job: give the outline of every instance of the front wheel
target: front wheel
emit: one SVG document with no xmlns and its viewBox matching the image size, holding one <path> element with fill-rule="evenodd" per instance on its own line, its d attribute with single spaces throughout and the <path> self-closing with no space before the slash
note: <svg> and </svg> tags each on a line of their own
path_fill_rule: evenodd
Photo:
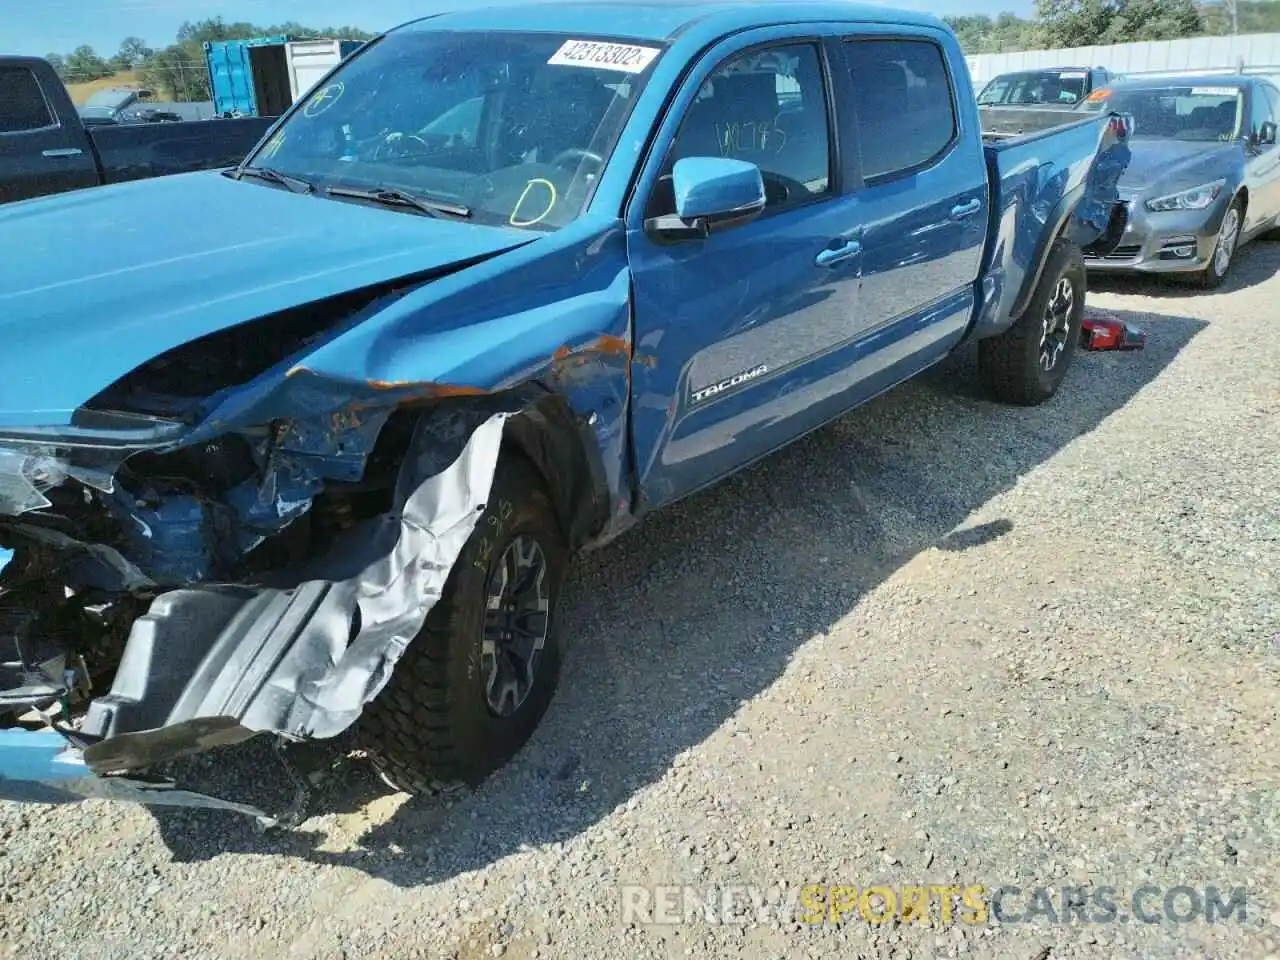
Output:
<svg viewBox="0 0 1280 960">
<path fill-rule="evenodd" d="M 1072 360 L 1080 337 L 1083 320 L 1086 286 L 1085 266 L 1079 248 L 1065 240 L 1055 241 L 1037 287 L 1026 310 L 1008 330 L 998 336 L 979 341 L 979 376 L 985 390 L 1001 402 L 1029 406 L 1044 402 L 1056 393 Z"/>
<path fill-rule="evenodd" d="M 499 464 L 488 505 L 450 573 L 440 600 L 430 611 L 420 633 L 409 644 L 386 687 L 367 710 L 361 724 L 363 742 L 386 779 L 409 793 L 429 793 L 458 783 L 475 784 L 509 760 L 533 733 L 551 701 L 559 676 L 560 654 L 555 614 L 569 554 L 551 502 L 537 471 L 521 456 L 506 456 Z"/>
<path fill-rule="evenodd" d="M 1241 203 L 1234 199 L 1224 215 L 1218 234 L 1213 253 L 1206 268 L 1197 275 L 1199 285 L 1208 289 L 1216 288 L 1224 282 L 1227 276 L 1237 248 L 1243 220 Z"/>
</svg>

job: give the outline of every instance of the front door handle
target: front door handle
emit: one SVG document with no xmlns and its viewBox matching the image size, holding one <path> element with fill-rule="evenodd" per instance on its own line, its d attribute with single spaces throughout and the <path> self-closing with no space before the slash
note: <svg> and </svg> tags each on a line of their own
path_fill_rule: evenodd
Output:
<svg viewBox="0 0 1280 960">
<path fill-rule="evenodd" d="M 78 156 L 82 155 L 82 150 L 75 148 L 60 148 L 56 149 L 47 149 L 41 152 L 43 157 L 50 158 L 61 158 Z"/>
<path fill-rule="evenodd" d="M 860 254 L 861 246 L 859 242 L 854 240 L 848 240 L 839 246 L 829 246 L 820 252 L 815 259 L 816 266 L 828 267 L 836 265 Z"/>
<path fill-rule="evenodd" d="M 981 207 L 981 201 L 976 198 L 953 207 L 950 212 L 951 219 L 962 219 L 977 213 Z"/>
</svg>

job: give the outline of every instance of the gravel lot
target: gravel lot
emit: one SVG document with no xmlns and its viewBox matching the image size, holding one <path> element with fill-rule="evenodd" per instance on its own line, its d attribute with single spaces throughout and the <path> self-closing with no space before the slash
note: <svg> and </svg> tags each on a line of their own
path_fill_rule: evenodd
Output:
<svg viewBox="0 0 1280 960">
<path fill-rule="evenodd" d="M 1139 322 L 1151 335 L 1144 353 L 1079 355 L 1061 396 L 1040 410 L 1012 410 L 977 399 L 972 357 L 960 357 L 582 560 L 573 584 L 568 627 L 574 638 L 560 693 L 534 743 L 481 791 L 448 802 L 391 795 L 358 758 L 342 763 L 313 800 L 314 815 L 296 831 L 259 833 L 245 819 L 200 811 L 156 812 L 98 801 L 60 808 L 0 804 L 0 956 L 52 958 L 239 957 L 759 957 L 1260 958 L 1280 953 L 1280 588 L 1280 243 L 1245 249 L 1230 285 L 1217 295 L 1153 283 L 1116 282 L 1091 295 L 1090 306 Z M 917 884 L 1116 887 L 1121 915 L 1137 887 L 1169 889 L 1247 886 L 1246 920 L 1212 923 L 866 923 L 855 910 L 839 924 L 756 918 L 727 923 L 623 924 L 621 885 L 666 883 L 698 887 Z M 264 766 L 219 769 L 222 779 L 258 778 Z"/>
</svg>

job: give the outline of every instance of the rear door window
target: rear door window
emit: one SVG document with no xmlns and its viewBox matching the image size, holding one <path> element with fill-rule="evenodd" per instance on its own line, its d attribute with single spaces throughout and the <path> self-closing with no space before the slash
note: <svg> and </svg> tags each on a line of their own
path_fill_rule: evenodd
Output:
<svg viewBox="0 0 1280 960">
<path fill-rule="evenodd" d="M 937 44 L 927 40 L 884 39 L 854 39 L 845 44 L 857 120 L 856 135 L 864 180 L 873 181 L 903 176 L 926 167 L 940 159 L 957 139 L 957 121 L 954 97 L 943 52 Z"/>
<path fill-rule="evenodd" d="M 21 132 L 45 128 L 54 125 L 54 119 L 37 80 L 32 71 L 24 67 L 0 67 L 0 134 Z"/>
</svg>

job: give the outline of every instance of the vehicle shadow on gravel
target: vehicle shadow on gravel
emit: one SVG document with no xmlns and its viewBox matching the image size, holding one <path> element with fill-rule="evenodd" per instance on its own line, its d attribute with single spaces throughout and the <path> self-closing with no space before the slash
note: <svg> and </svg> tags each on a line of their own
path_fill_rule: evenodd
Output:
<svg viewBox="0 0 1280 960">
<path fill-rule="evenodd" d="M 1219 288 L 1211 290 L 1199 287 L 1185 279 L 1165 275 L 1137 274 L 1120 274 L 1095 271 L 1090 273 L 1088 280 L 1090 290 L 1102 292 L 1149 296 L 1161 298 L 1191 298 L 1228 294 L 1262 284 L 1280 272 L 1280 242 L 1259 239 L 1251 242 L 1237 252 L 1228 277 Z"/>
<path fill-rule="evenodd" d="M 1146 327 L 1150 341 L 1143 352 L 1079 354 L 1060 395 L 1039 409 L 1010 408 L 983 400 L 977 386 L 972 348 L 706 492 L 657 514 L 617 542 L 580 560 L 568 586 L 564 633 L 570 640 L 559 692 L 539 732 L 516 759 L 477 790 L 450 800 L 393 796 L 362 760 L 345 759 L 309 805 L 314 817 L 297 830 L 260 832 L 245 817 L 201 810 L 154 810 L 161 835 L 177 861 L 201 860 L 236 851 L 347 866 L 404 888 L 439 882 L 526 849 L 573 838 L 660 782 L 680 755 L 715 733 L 747 701 L 768 690 L 806 640 L 829 630 L 912 556 L 931 547 L 960 552 L 1000 538 L 1013 528 L 1007 517 L 968 526 L 969 515 L 1120 408 L 1165 368 L 1206 324 L 1196 319 L 1120 313 Z M 220 764 L 201 759 L 223 796 L 264 776 L 262 760 Z"/>
</svg>

